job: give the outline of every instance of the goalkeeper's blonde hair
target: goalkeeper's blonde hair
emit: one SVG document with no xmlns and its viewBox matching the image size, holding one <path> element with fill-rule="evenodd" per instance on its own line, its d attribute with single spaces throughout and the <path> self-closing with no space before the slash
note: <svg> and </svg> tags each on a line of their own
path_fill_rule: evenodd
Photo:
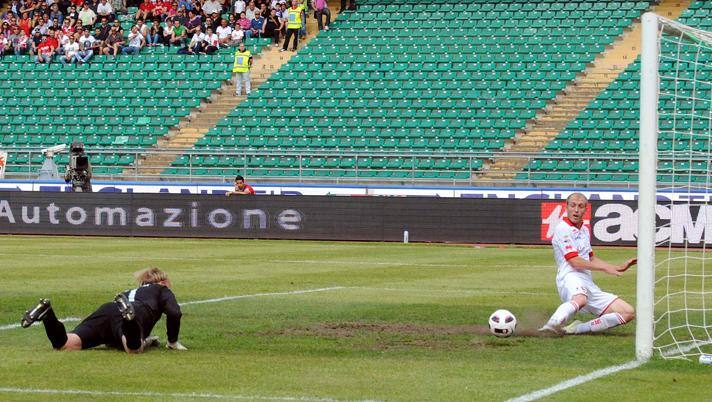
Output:
<svg viewBox="0 0 712 402">
<path fill-rule="evenodd" d="M 148 284 L 158 283 L 164 281 L 170 283 L 168 276 L 165 272 L 160 269 L 155 267 L 151 267 L 135 272 L 134 276 L 139 285 Z"/>
</svg>

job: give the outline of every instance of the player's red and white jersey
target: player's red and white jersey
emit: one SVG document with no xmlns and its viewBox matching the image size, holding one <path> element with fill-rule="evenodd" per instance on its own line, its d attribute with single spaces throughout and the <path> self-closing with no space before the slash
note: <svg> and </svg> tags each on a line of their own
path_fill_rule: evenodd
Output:
<svg viewBox="0 0 712 402">
<path fill-rule="evenodd" d="M 570 272 L 579 272 L 590 278 L 591 275 L 589 270 L 577 270 L 572 267 L 568 261 L 577 256 L 590 261 L 593 255 L 592 248 L 590 242 L 590 232 L 588 227 L 585 225 L 578 229 L 566 216 L 556 227 L 552 240 L 555 260 L 558 268 L 557 279 L 558 281 Z"/>
</svg>

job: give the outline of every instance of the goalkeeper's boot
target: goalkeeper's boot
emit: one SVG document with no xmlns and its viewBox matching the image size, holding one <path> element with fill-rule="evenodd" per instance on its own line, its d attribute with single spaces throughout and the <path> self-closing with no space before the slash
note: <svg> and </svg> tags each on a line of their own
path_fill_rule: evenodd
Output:
<svg viewBox="0 0 712 402">
<path fill-rule="evenodd" d="M 151 347 L 156 347 L 160 346 L 160 340 L 158 336 L 150 336 L 146 338 L 145 338 L 143 342 L 143 348 L 145 349 Z"/>
<path fill-rule="evenodd" d="M 575 320 L 563 328 L 564 333 L 568 335 L 575 334 L 576 334 L 576 329 L 582 322 L 578 320 Z"/>
<path fill-rule="evenodd" d="M 118 293 L 113 301 L 116 303 L 123 318 L 128 321 L 132 321 L 135 317 L 135 312 L 134 308 L 132 304 L 128 299 L 126 295 L 122 293 Z"/>
<path fill-rule="evenodd" d="M 548 322 L 545 325 L 538 329 L 539 332 L 542 333 L 551 335 L 556 336 L 561 336 L 565 333 L 563 329 L 560 325 L 556 325 Z"/>
<path fill-rule="evenodd" d="M 26 311 L 24 315 L 21 320 L 21 326 L 24 328 L 31 326 L 34 322 L 42 320 L 47 313 L 51 307 L 50 300 L 42 298 L 39 302 L 33 309 Z"/>
</svg>

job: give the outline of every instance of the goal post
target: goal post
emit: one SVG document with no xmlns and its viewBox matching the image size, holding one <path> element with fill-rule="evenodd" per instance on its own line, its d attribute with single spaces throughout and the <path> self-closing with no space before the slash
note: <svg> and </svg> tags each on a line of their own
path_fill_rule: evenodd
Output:
<svg viewBox="0 0 712 402">
<path fill-rule="evenodd" d="M 664 358 L 690 358 L 703 353 L 712 353 L 712 251 L 712 174 L 712 33 L 685 25 L 647 12 L 642 18 L 640 81 L 638 217 L 636 311 L 636 358 L 647 361 L 655 353 Z"/>
<path fill-rule="evenodd" d="M 654 287 L 655 269 L 655 240 L 656 218 L 655 212 L 656 198 L 658 119 L 658 56 L 659 52 L 658 39 L 658 16 L 653 13 L 645 13 L 642 17 L 642 24 L 640 105 L 639 178 L 637 258 L 638 262 L 636 286 L 636 357 L 640 360 L 647 360 L 652 356 L 654 335 L 653 330 Z"/>
</svg>

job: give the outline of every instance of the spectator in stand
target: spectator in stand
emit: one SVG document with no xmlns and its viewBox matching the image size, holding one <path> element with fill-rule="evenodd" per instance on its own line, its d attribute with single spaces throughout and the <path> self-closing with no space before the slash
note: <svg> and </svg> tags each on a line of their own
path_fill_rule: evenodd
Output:
<svg viewBox="0 0 712 402">
<path fill-rule="evenodd" d="M 302 15 L 302 24 L 299 31 L 300 39 L 306 39 L 307 32 L 306 29 L 306 14 L 309 7 L 309 0 L 302 0 L 301 3 L 302 8 L 303 6 Z"/>
<path fill-rule="evenodd" d="M 23 14 L 27 12 L 30 17 L 34 17 L 35 13 L 35 9 L 37 8 L 37 4 L 32 0 L 26 0 L 24 4 L 20 9 L 19 12 Z"/>
<path fill-rule="evenodd" d="M 16 33 L 11 39 L 14 55 L 20 55 L 26 53 L 28 50 L 30 41 L 28 37 L 23 30 L 21 30 L 17 27 L 15 27 Z"/>
<path fill-rule="evenodd" d="M 70 20 L 66 19 L 65 19 L 60 29 L 65 34 L 72 33 L 75 31 L 75 27 L 71 25 Z"/>
<path fill-rule="evenodd" d="M 214 13 L 212 16 L 207 18 L 205 26 L 206 30 L 209 26 L 214 31 L 220 26 L 223 19 L 219 13 Z"/>
<path fill-rule="evenodd" d="M 153 20 L 147 36 L 147 46 L 151 47 L 152 46 L 156 46 L 163 45 L 164 41 L 163 28 L 160 23 L 160 20 L 156 19 Z"/>
<path fill-rule="evenodd" d="M 88 4 L 84 3 L 82 10 L 79 13 L 79 19 L 84 27 L 89 28 L 93 25 L 96 21 L 97 16 L 95 12 L 88 7 Z"/>
<path fill-rule="evenodd" d="M 18 21 L 18 26 L 21 30 L 25 32 L 26 35 L 31 35 L 32 27 L 32 21 L 29 16 L 29 13 L 23 13 L 23 17 Z"/>
<path fill-rule="evenodd" d="M 116 29 L 119 34 L 120 34 L 123 39 L 124 36 L 124 30 L 122 26 L 121 25 L 119 20 L 114 20 L 113 24 L 113 28 Z"/>
<path fill-rule="evenodd" d="M 60 56 L 60 61 L 64 66 L 68 63 L 74 63 L 76 55 L 79 51 L 79 44 L 75 39 L 73 34 L 69 34 L 68 42 L 63 47 L 64 55 Z"/>
<path fill-rule="evenodd" d="M 303 5 L 298 5 L 298 0 L 292 0 L 292 5 L 287 11 L 287 32 L 283 46 L 281 50 L 282 52 L 287 50 L 289 42 L 292 36 L 294 37 L 292 51 L 296 51 L 298 46 L 299 34 L 302 24 L 302 16 L 304 9 Z"/>
<path fill-rule="evenodd" d="M 10 6 L 8 7 L 10 11 L 13 14 L 17 16 L 21 15 L 20 8 L 21 10 L 22 5 L 19 0 L 12 0 Z"/>
<path fill-rule="evenodd" d="M 193 2 L 192 4 L 191 0 L 180 0 L 177 5 L 176 9 L 184 9 L 185 11 L 189 11 L 194 9 Z"/>
<path fill-rule="evenodd" d="M 225 46 L 229 45 L 231 40 L 232 28 L 228 25 L 228 21 L 223 19 L 220 26 L 216 29 L 216 33 L 218 37 L 219 44 Z"/>
<path fill-rule="evenodd" d="M 101 31 L 101 36 L 97 36 L 96 38 L 100 40 L 105 40 L 108 36 L 112 27 L 113 26 L 109 23 L 108 18 L 104 17 L 101 21 L 101 24 L 97 24 L 97 26 Z"/>
<path fill-rule="evenodd" d="M 76 12 L 76 7 L 72 5 L 68 7 L 66 18 L 70 20 L 70 25 L 74 26 L 79 20 L 79 15 L 77 11 Z"/>
<path fill-rule="evenodd" d="M 286 35 L 287 29 L 288 19 L 286 1 L 281 0 L 279 6 L 277 10 L 277 16 L 280 20 L 282 24 L 281 33 L 282 34 Z"/>
<path fill-rule="evenodd" d="M 145 45 L 145 39 L 143 35 L 139 31 L 138 26 L 133 26 L 128 36 L 128 45 L 123 47 L 121 50 L 122 54 L 135 54 L 139 53 L 141 48 Z"/>
<path fill-rule="evenodd" d="M 201 26 L 198 26 L 189 43 L 183 48 L 179 49 L 178 53 L 183 54 L 199 54 L 204 53 L 205 43 L 205 34 L 203 34 L 201 30 Z"/>
<path fill-rule="evenodd" d="M 250 51 L 246 50 L 244 42 L 241 42 L 237 50 L 234 55 L 233 73 L 235 73 L 236 96 L 241 96 L 241 91 L 242 83 L 245 82 L 245 91 L 247 96 L 251 93 L 250 76 L 249 72 L 252 65 L 253 59 Z"/>
<path fill-rule="evenodd" d="M 261 16 L 258 12 L 255 17 L 251 22 L 251 30 L 250 28 L 251 33 L 248 37 L 263 37 L 264 33 L 265 18 Z"/>
<path fill-rule="evenodd" d="M 179 19 L 174 19 L 171 31 L 171 35 L 169 41 L 171 45 L 178 46 L 182 46 L 186 40 L 187 36 L 186 28 L 182 25 Z"/>
<path fill-rule="evenodd" d="M 38 63 L 51 63 L 53 55 L 55 51 L 59 45 L 56 39 L 48 34 L 45 34 L 41 43 L 37 47 L 37 57 L 36 59 Z"/>
<path fill-rule="evenodd" d="M 143 20 L 140 19 L 136 21 L 136 27 L 138 28 L 138 32 L 143 36 L 147 43 L 148 43 L 148 37 L 150 33 L 150 28 L 145 24 Z"/>
<path fill-rule="evenodd" d="M 314 8 L 319 30 L 329 30 L 329 26 L 331 21 L 330 9 L 329 11 L 327 0 L 313 0 L 312 7 Z M 322 18 L 324 15 L 326 18 L 326 22 L 324 23 Z"/>
<path fill-rule="evenodd" d="M 139 5 L 139 9 L 137 12 L 135 18 L 138 19 L 142 19 L 147 20 L 153 17 L 153 11 L 156 5 L 150 0 L 145 0 Z M 160 17 L 159 15 L 155 17 Z"/>
<path fill-rule="evenodd" d="M 218 51 L 220 44 L 219 40 L 218 35 L 214 33 L 212 28 L 207 28 L 205 36 L 205 47 L 204 52 L 210 55 L 215 53 Z"/>
<path fill-rule="evenodd" d="M 90 60 L 94 53 L 94 47 L 96 40 L 91 34 L 90 30 L 85 30 L 79 40 L 80 48 L 78 52 L 75 57 L 77 63 L 82 64 L 86 63 Z"/>
<path fill-rule="evenodd" d="M 62 25 L 64 19 L 64 15 L 60 12 L 57 4 L 53 4 L 50 8 L 49 19 L 52 20 L 57 20 L 61 26 L 61 23 Z"/>
<path fill-rule="evenodd" d="M 123 35 L 121 33 L 116 27 L 112 27 L 109 34 L 104 42 L 104 46 L 101 53 L 107 56 L 113 56 L 115 59 L 124 43 Z"/>
<path fill-rule="evenodd" d="M 244 31 L 238 27 L 238 28 L 233 29 L 230 38 L 229 46 L 236 46 L 243 42 L 244 38 Z"/>
<path fill-rule="evenodd" d="M 348 6 L 348 7 L 346 6 L 347 0 L 341 0 L 341 7 L 339 11 L 340 13 L 345 11 L 354 7 L 353 5 L 354 3 L 355 5 L 355 0 L 353 0 L 353 2 L 352 4 L 352 0 L 348 0 L 349 5 Z"/>
<path fill-rule="evenodd" d="M 206 15 L 210 15 L 214 13 L 220 13 L 222 10 L 222 5 L 216 0 L 205 0 L 205 1 L 202 6 L 202 10 Z"/>
<path fill-rule="evenodd" d="M 126 0 L 112 0 L 111 4 L 114 11 L 117 12 L 126 12 L 127 10 Z"/>
<path fill-rule="evenodd" d="M 274 45 L 279 47 L 280 33 L 282 26 L 282 22 L 277 16 L 275 8 L 270 10 L 270 15 L 265 19 L 263 28 L 264 36 L 267 37 L 272 38 Z"/>
<path fill-rule="evenodd" d="M 10 52 L 9 51 L 12 47 L 10 43 L 8 38 L 6 37 L 4 33 L 0 33 L 0 59 L 4 56 L 6 51 Z"/>
<path fill-rule="evenodd" d="M 109 21 L 113 21 L 115 18 L 114 8 L 112 6 L 107 0 L 103 0 L 96 6 L 96 12 L 99 17 L 106 17 Z"/>
<path fill-rule="evenodd" d="M 188 20 L 185 25 L 187 35 L 192 35 L 196 33 L 198 28 L 202 25 L 202 20 L 201 16 L 194 11 L 188 11 Z"/>
<path fill-rule="evenodd" d="M 33 34 L 30 39 L 29 42 L 29 56 L 33 56 L 40 53 L 38 53 L 38 48 L 40 44 L 44 40 L 43 36 L 39 31 L 39 29 L 35 30 L 33 30 Z"/>
<path fill-rule="evenodd" d="M 234 3 L 234 8 L 232 16 L 233 15 L 239 15 L 246 10 L 246 4 L 244 0 L 236 0 Z"/>
<path fill-rule="evenodd" d="M 237 24 L 239 28 L 243 31 L 245 37 L 249 38 L 251 34 L 251 21 L 246 18 L 246 12 L 245 14 L 244 12 L 240 14 L 240 19 L 237 20 Z"/>
<path fill-rule="evenodd" d="M 259 15 L 259 11 L 256 7 L 254 1 L 251 0 L 248 4 L 245 11 L 246 15 L 246 19 L 253 20 L 258 13 Z"/>
<path fill-rule="evenodd" d="M 267 6 L 264 2 L 260 4 L 259 15 L 263 17 L 263 18 L 267 18 L 269 15 L 269 9 L 268 11 Z"/>
<path fill-rule="evenodd" d="M 255 192 L 251 185 L 245 183 L 244 176 L 238 175 L 235 179 L 234 184 L 235 190 L 228 192 L 226 192 L 226 196 L 237 195 L 255 195 Z"/>
<path fill-rule="evenodd" d="M 173 16 L 172 21 L 176 20 L 180 21 L 180 25 L 184 27 L 188 20 L 187 13 L 186 15 L 186 10 L 182 8 L 179 8 L 176 13 L 177 14 Z"/>
</svg>

